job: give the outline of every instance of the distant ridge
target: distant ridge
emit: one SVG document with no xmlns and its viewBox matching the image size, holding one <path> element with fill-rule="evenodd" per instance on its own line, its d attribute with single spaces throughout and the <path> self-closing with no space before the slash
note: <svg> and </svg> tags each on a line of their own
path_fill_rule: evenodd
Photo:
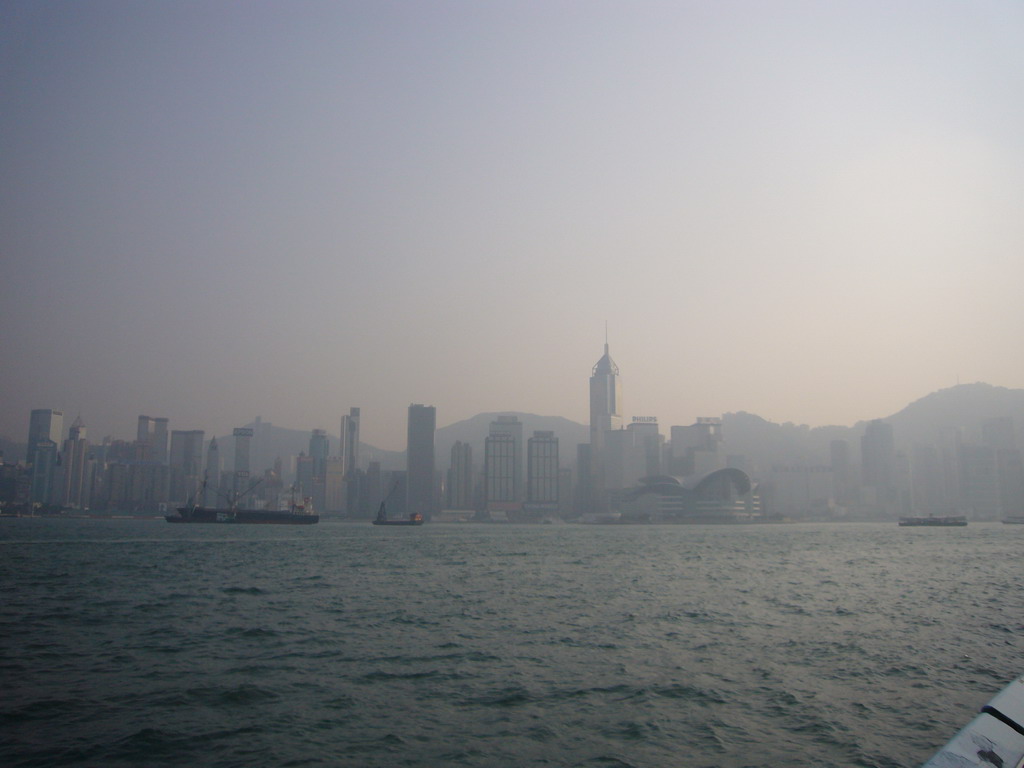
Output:
<svg viewBox="0 0 1024 768">
<path fill-rule="evenodd" d="M 897 450 L 909 452 L 915 444 L 931 445 L 938 442 L 953 429 L 959 429 L 966 442 L 980 441 L 981 425 L 991 418 L 1008 417 L 1013 419 L 1018 445 L 1024 449 L 1024 389 L 1012 389 L 980 383 L 958 385 L 931 393 L 911 403 L 896 413 L 881 419 L 893 426 L 894 440 Z M 850 427 L 835 426 L 815 427 L 790 423 L 778 424 L 749 413 L 739 412 L 723 414 L 723 433 L 728 453 L 745 455 L 754 472 L 765 472 L 774 464 L 827 465 L 830 460 L 830 443 L 834 440 L 846 440 L 850 445 L 853 457 L 859 462 L 859 442 L 868 421 L 861 421 Z"/>
</svg>

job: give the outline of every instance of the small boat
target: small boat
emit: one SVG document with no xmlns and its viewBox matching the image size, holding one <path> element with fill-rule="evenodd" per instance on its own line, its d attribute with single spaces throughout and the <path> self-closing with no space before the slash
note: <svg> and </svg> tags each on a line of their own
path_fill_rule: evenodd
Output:
<svg viewBox="0 0 1024 768">
<path fill-rule="evenodd" d="M 1003 524 L 1017 524 L 1024 525 L 1024 515 L 1014 515 L 1006 517 L 1002 520 Z"/>
<path fill-rule="evenodd" d="M 899 526 L 904 527 L 962 527 L 968 525 L 966 517 L 962 516 L 939 516 L 930 515 L 926 516 L 903 517 L 899 521 Z"/>
<path fill-rule="evenodd" d="M 423 515 L 419 513 L 413 513 L 409 515 L 407 519 L 397 518 L 388 518 L 386 508 L 387 501 L 398 487 L 397 481 L 388 495 L 381 503 L 376 518 L 372 521 L 373 525 L 394 526 L 416 526 L 423 525 L 424 521 Z"/>
</svg>

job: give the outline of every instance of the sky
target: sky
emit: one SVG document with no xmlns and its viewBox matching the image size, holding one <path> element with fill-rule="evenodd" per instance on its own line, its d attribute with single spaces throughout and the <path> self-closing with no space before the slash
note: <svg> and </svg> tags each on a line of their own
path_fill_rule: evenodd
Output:
<svg viewBox="0 0 1024 768">
<path fill-rule="evenodd" d="M 65 2 L 10 0 L 0 5 L 0 316 L 0 435 L 24 441 L 31 408 L 57 408 L 86 422 L 90 438 L 133 438 L 137 415 L 167 416 L 171 427 L 225 434 L 258 416 L 282 427 L 338 431 L 341 414 L 362 407 L 362 439 L 381 448 L 404 449 L 408 404 L 432 404 L 440 427 L 485 411 L 522 411 L 588 422 L 588 378 L 607 341 L 621 373 L 625 416 L 656 416 L 663 427 L 742 409 L 773 421 L 823 426 L 887 416 L 932 391 L 968 381 L 1024 388 L 1024 4 L 1014 1 L 661 2 L 541 1 L 451 2 Z"/>
</svg>

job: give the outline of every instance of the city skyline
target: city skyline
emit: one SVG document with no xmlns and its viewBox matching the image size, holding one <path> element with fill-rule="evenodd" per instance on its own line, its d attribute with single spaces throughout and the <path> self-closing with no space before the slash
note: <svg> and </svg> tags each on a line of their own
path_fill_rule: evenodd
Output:
<svg viewBox="0 0 1024 768">
<path fill-rule="evenodd" d="M 0 158 L 0 248 L 7 270 L 0 291 L 5 376 L 0 398 L 0 435 L 21 442 L 31 409 L 61 409 L 68 423 L 81 414 L 92 438 L 131 436 L 137 414 L 159 414 L 178 427 L 224 436 L 257 416 L 300 430 L 334 429 L 352 404 L 361 407 L 360 439 L 387 450 L 404 449 L 408 403 L 432 403 L 442 425 L 490 411 L 556 414 L 587 424 L 586 377 L 608 324 L 612 353 L 624 372 L 624 416 L 657 416 L 662 424 L 687 424 L 699 416 L 746 410 L 777 423 L 848 425 L 894 413 L 913 399 L 963 381 L 1024 388 L 1024 359 L 1015 354 L 1024 312 L 1016 294 L 1024 278 L 1019 190 L 1024 187 L 1024 122 L 1017 72 L 1024 70 L 1024 8 L 1015 3 L 667 3 L 603 4 L 339 3 L 160 6 L 104 1 L 82 5 L 14 1 L 0 7 L 0 125 L 8 149 Z"/>
</svg>

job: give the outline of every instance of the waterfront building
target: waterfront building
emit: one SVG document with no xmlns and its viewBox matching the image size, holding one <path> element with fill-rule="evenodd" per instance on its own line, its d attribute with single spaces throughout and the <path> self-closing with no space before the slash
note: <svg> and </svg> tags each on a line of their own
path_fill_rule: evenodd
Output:
<svg viewBox="0 0 1024 768">
<path fill-rule="evenodd" d="M 196 503 L 196 495 L 199 490 L 203 447 L 205 435 L 203 430 L 173 430 L 170 437 L 169 463 L 169 489 L 168 498 L 171 503 L 176 504 Z"/>
<path fill-rule="evenodd" d="M 35 409 L 30 412 L 30 419 L 28 439 L 26 449 L 26 463 L 34 464 L 34 455 L 37 448 L 43 441 L 49 441 L 56 445 L 60 445 L 63 435 L 63 411 L 48 409 Z"/>
<path fill-rule="evenodd" d="M 215 508 L 218 504 L 218 498 L 221 491 L 221 462 L 220 453 L 216 437 L 212 437 L 207 450 L 205 470 L 205 484 L 202 502 L 204 506 Z"/>
<path fill-rule="evenodd" d="M 762 519 L 761 500 L 756 488 L 747 474 L 738 468 L 724 468 L 705 474 L 682 478 L 665 475 L 642 478 L 638 485 L 624 494 L 621 513 L 610 516 L 605 520 L 596 519 L 595 522 L 609 521 L 663 523 L 724 523 L 753 522 Z"/>
<path fill-rule="evenodd" d="M 62 505 L 76 509 L 83 509 L 89 506 L 90 477 L 88 456 L 89 446 L 86 436 L 86 428 L 79 415 L 75 420 L 69 430 L 69 438 L 64 442 L 63 457 L 63 482 Z"/>
<path fill-rule="evenodd" d="M 234 471 L 231 487 L 232 499 L 237 501 L 239 496 L 249 490 L 251 441 L 253 436 L 253 428 L 235 428 L 233 432 L 234 442 Z"/>
<path fill-rule="evenodd" d="M 896 516 L 900 510 L 896 481 L 896 457 L 892 425 L 877 419 L 868 423 L 861 439 L 861 506 L 871 515 Z"/>
<path fill-rule="evenodd" d="M 499 415 L 489 426 L 489 437 L 508 436 L 512 442 L 510 454 L 511 465 L 509 469 L 510 486 L 508 491 L 509 497 L 504 501 L 521 502 L 525 498 L 524 468 L 523 451 L 524 447 L 523 438 L 523 425 L 515 415 Z"/>
<path fill-rule="evenodd" d="M 325 464 L 330 452 L 330 445 L 328 436 L 326 430 L 320 429 L 313 429 L 309 442 L 309 455 L 313 461 L 313 472 L 314 476 L 323 476 L 325 472 Z"/>
<path fill-rule="evenodd" d="M 472 509 L 474 505 L 474 477 L 471 445 L 458 440 L 451 449 L 451 464 L 447 479 L 447 505 L 449 509 L 458 510 Z"/>
<path fill-rule="evenodd" d="M 314 481 L 314 471 L 315 463 L 312 457 L 307 455 L 305 452 L 300 452 L 300 454 L 296 459 L 295 471 L 296 475 L 296 484 L 302 497 L 313 497 Z"/>
<path fill-rule="evenodd" d="M 345 507 L 345 465 L 343 457 L 337 456 L 327 457 L 325 464 L 324 489 L 324 502 L 323 509 L 315 509 L 319 514 L 341 514 Z"/>
<path fill-rule="evenodd" d="M 516 506 L 516 439 L 511 433 L 498 433 L 488 435 L 485 439 L 484 463 L 485 501 L 488 511 L 502 510 L 507 511 Z"/>
<path fill-rule="evenodd" d="M 359 407 L 351 407 L 348 415 L 342 417 L 341 424 L 341 448 L 340 455 L 343 465 L 345 488 L 341 510 L 353 514 L 359 505 L 360 489 L 359 453 L 361 416 Z"/>
<path fill-rule="evenodd" d="M 141 414 L 138 418 L 137 433 L 137 448 L 136 459 L 141 460 L 149 460 L 164 464 L 168 464 L 168 431 L 169 419 L 164 417 L 152 417 Z"/>
<path fill-rule="evenodd" d="M 434 440 L 436 425 L 436 409 L 432 406 L 427 406 L 420 404 L 411 404 L 408 410 L 407 433 L 407 468 L 405 480 L 405 506 L 409 514 L 418 513 L 428 517 L 434 510 L 434 483 L 435 461 Z"/>
<path fill-rule="evenodd" d="M 553 431 L 535 431 L 527 443 L 527 489 L 526 502 L 530 507 L 553 511 L 558 511 L 560 502 L 560 485 L 559 442 Z"/>
<path fill-rule="evenodd" d="M 726 467 L 726 457 L 722 435 L 722 426 L 721 419 L 716 417 L 698 417 L 693 425 L 685 426 L 674 426 L 670 428 L 671 446 L 670 473 L 677 476 L 703 475 Z"/>
<path fill-rule="evenodd" d="M 58 479 L 58 444 L 50 439 L 41 439 L 36 441 L 32 456 L 32 470 L 30 490 L 30 498 L 32 503 L 47 505 L 60 502 L 57 485 Z"/>
</svg>

